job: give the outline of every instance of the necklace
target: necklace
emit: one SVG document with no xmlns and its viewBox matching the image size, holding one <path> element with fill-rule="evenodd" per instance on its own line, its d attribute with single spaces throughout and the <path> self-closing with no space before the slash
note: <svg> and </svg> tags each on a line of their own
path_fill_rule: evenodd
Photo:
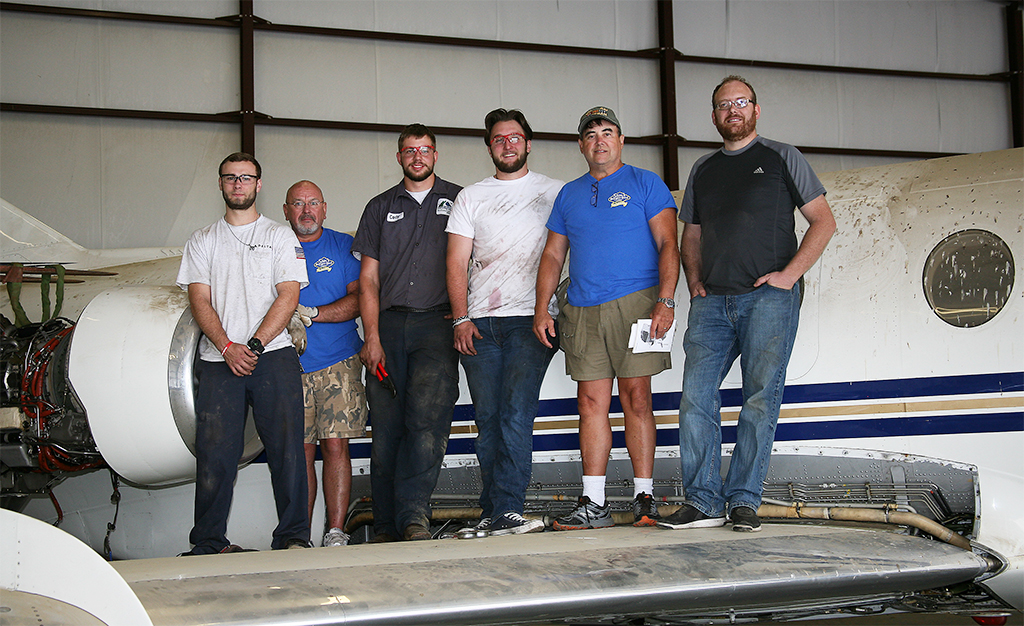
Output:
<svg viewBox="0 0 1024 626">
<path fill-rule="evenodd" d="M 255 236 L 255 222 L 252 222 L 253 226 L 250 230 L 250 237 L 249 244 L 243 241 L 234 233 L 234 229 L 229 225 L 229 231 L 236 240 L 243 245 L 248 247 L 250 251 L 255 250 L 256 246 L 252 242 Z"/>
</svg>

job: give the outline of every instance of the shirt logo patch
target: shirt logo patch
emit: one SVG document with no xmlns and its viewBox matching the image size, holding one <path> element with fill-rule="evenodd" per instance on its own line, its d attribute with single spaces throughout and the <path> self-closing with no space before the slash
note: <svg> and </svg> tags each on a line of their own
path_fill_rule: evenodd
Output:
<svg viewBox="0 0 1024 626">
<path fill-rule="evenodd" d="M 450 216 L 453 204 L 452 200 L 446 198 L 438 199 L 436 210 L 436 215 L 441 215 Z"/>
<path fill-rule="evenodd" d="M 390 223 L 392 222 L 396 222 L 404 218 L 404 212 L 399 213 L 388 213 L 386 217 L 386 221 Z"/>
<path fill-rule="evenodd" d="M 630 196 L 623 192 L 617 192 L 608 198 L 608 199 L 612 208 L 620 206 L 626 207 L 630 198 L 631 200 Z"/>
<path fill-rule="evenodd" d="M 317 267 L 316 271 L 317 273 L 325 271 L 329 272 L 333 269 L 334 261 L 326 257 L 322 257 L 314 263 L 314 267 Z"/>
<path fill-rule="evenodd" d="M 762 168 L 760 167 L 759 167 L 755 170 L 754 170 L 753 174 L 763 174 L 764 172 Z"/>
<path fill-rule="evenodd" d="M 304 260 L 305 258 L 304 251 L 302 247 L 300 246 L 296 246 L 298 247 L 295 247 L 296 258 L 299 260 Z"/>
</svg>

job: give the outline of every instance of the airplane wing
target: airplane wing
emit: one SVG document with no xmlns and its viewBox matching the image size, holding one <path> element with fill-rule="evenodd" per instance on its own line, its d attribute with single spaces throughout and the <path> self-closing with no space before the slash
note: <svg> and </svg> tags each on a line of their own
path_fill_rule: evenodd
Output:
<svg viewBox="0 0 1024 626">
<path fill-rule="evenodd" d="M 758 535 L 734 533 L 726 528 L 677 531 L 630 527 L 467 540 L 443 540 L 286 551 L 124 561 L 113 564 L 145 606 L 154 625 L 245 624 L 483 625 L 572 619 L 655 618 L 659 624 L 678 619 L 798 615 L 850 607 L 894 602 L 917 591 L 971 581 L 991 568 L 985 558 L 944 543 L 890 532 L 852 528 L 767 523 Z"/>
</svg>

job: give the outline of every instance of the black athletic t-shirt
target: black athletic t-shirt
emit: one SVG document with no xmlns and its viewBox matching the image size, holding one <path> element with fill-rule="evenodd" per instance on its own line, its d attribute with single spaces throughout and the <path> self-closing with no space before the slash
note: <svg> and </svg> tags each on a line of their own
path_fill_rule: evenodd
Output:
<svg viewBox="0 0 1024 626">
<path fill-rule="evenodd" d="M 735 295 L 751 292 L 758 277 L 783 269 L 796 254 L 795 209 L 824 194 L 825 189 L 801 153 L 792 146 L 757 137 L 744 148 L 731 152 L 721 149 L 698 160 L 691 170 L 679 214 L 679 220 L 701 226 L 702 281 L 708 293 L 719 295 Z"/>
</svg>

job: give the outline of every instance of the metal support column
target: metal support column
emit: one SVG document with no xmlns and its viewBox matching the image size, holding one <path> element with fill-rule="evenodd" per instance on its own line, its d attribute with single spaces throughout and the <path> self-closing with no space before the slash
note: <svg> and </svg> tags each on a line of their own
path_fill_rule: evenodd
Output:
<svg viewBox="0 0 1024 626">
<path fill-rule="evenodd" d="M 1011 127 L 1013 147 L 1024 147 L 1024 27 L 1022 27 L 1022 14 L 1024 14 L 1024 4 L 1018 1 L 1007 5 L 1005 9 L 1007 30 L 1007 48 L 1008 52 L 1010 105 Z"/>
<path fill-rule="evenodd" d="M 255 106 L 254 83 L 254 23 L 253 0 L 239 0 L 240 66 L 241 132 L 241 150 L 255 156 Z"/>
<path fill-rule="evenodd" d="M 658 0 L 657 5 L 661 116 L 661 124 L 664 141 L 662 148 L 663 152 L 663 179 L 670 189 L 675 190 L 679 189 L 679 137 L 677 133 L 677 112 L 675 66 L 677 53 L 674 46 L 673 0 Z"/>
</svg>

